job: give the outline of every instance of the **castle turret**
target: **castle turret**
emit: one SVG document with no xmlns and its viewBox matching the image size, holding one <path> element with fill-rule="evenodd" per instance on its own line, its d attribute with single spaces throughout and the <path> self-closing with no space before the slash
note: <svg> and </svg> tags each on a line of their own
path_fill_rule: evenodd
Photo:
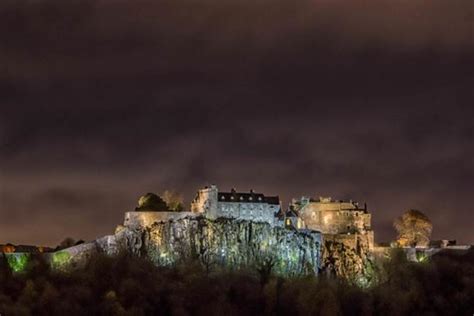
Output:
<svg viewBox="0 0 474 316">
<path fill-rule="evenodd" d="M 217 212 L 218 190 L 215 185 L 211 185 L 210 187 L 206 187 L 198 191 L 197 195 L 191 204 L 191 212 L 196 213 L 201 213 L 205 214 L 208 218 L 217 218 Z"/>
</svg>

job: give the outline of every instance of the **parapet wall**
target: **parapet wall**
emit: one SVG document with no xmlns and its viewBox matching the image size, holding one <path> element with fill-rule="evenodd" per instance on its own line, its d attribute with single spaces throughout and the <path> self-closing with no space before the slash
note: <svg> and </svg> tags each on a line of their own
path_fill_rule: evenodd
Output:
<svg viewBox="0 0 474 316">
<path fill-rule="evenodd" d="M 149 227 L 155 223 L 166 222 L 170 220 L 175 220 L 182 219 L 188 217 L 195 217 L 200 214 L 198 214 L 191 212 L 135 212 L 125 212 L 124 226 L 130 228 L 135 229 L 140 228 Z"/>
</svg>

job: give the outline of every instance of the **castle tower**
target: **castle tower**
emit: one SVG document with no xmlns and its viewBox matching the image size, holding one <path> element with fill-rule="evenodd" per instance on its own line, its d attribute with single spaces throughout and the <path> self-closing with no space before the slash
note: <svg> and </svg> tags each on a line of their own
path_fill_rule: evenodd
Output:
<svg viewBox="0 0 474 316">
<path fill-rule="evenodd" d="M 194 213 L 201 213 L 209 218 L 214 219 L 218 217 L 217 205 L 218 199 L 218 188 L 214 185 L 209 186 L 211 187 L 206 187 L 198 191 L 197 195 L 191 204 L 191 211 Z"/>
</svg>

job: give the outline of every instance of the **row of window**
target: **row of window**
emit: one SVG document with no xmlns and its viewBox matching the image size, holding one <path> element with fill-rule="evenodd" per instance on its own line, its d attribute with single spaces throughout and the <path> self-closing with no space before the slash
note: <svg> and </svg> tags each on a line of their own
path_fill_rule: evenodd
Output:
<svg viewBox="0 0 474 316">
<path fill-rule="evenodd" d="M 225 200 L 225 196 L 223 194 L 221 197 L 221 200 Z M 253 201 L 253 197 L 249 197 L 248 199 L 249 201 Z M 244 200 L 243 196 L 240 196 L 240 201 L 243 201 Z M 262 201 L 262 197 L 258 197 L 258 201 Z M 230 199 L 233 200 L 235 199 L 234 196 L 231 196 Z"/>
<path fill-rule="evenodd" d="M 262 212 L 263 214 L 264 209 L 262 205 L 254 205 L 250 204 L 248 207 L 244 206 L 244 205 L 240 207 L 240 211 L 243 212 L 244 212 L 247 210 L 253 211 L 253 210 Z M 222 207 L 221 210 L 223 212 L 228 212 L 228 213 L 236 211 L 237 210 L 231 207 Z"/>
</svg>

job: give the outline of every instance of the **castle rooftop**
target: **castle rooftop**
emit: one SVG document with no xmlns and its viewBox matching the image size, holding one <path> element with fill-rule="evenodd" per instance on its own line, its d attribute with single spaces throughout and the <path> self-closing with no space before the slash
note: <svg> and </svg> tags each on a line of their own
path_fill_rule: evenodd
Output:
<svg viewBox="0 0 474 316">
<path fill-rule="evenodd" d="M 231 192 L 218 192 L 218 198 L 219 202 L 223 202 L 254 203 L 265 203 L 273 205 L 279 205 L 280 201 L 279 196 L 266 196 L 261 193 L 256 193 L 251 190 L 250 193 L 246 193 L 236 192 L 236 190 L 232 189 Z"/>
</svg>

